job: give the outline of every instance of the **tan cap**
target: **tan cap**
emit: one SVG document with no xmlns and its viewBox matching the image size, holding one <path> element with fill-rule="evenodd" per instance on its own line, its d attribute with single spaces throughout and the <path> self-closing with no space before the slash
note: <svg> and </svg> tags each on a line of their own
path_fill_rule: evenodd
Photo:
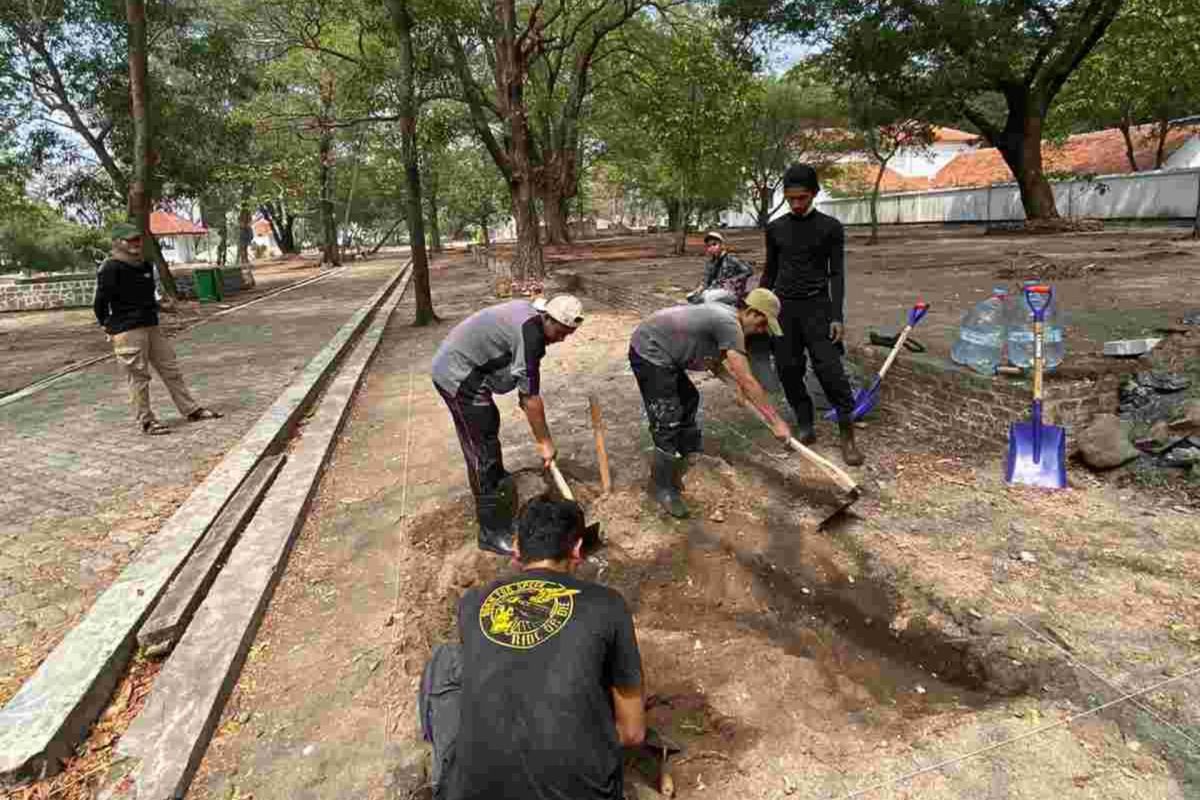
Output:
<svg viewBox="0 0 1200 800">
<path fill-rule="evenodd" d="M 704 242 L 706 243 L 710 240 L 714 239 L 719 242 L 724 243 L 724 238 L 722 234 L 716 231 L 707 231 L 704 236 Z"/>
<path fill-rule="evenodd" d="M 581 301 L 573 295 L 562 294 L 556 296 L 548 301 L 543 297 L 539 297 L 534 301 L 534 305 L 537 310 L 546 314 L 556 321 L 570 328 L 576 328 L 585 320 Z"/>
<path fill-rule="evenodd" d="M 763 288 L 756 288 L 747 295 L 744 300 L 746 306 L 759 312 L 766 316 L 770 333 L 774 336 L 782 336 L 783 332 L 778 320 L 781 304 L 777 296 L 770 290 Z"/>
</svg>

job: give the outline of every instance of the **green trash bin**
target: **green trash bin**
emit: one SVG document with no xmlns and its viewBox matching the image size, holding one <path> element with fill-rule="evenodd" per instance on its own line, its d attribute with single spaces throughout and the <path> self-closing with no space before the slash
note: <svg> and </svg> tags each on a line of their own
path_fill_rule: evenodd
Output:
<svg viewBox="0 0 1200 800">
<path fill-rule="evenodd" d="M 193 270 L 194 290 L 199 302 L 214 302 L 223 299 L 222 282 L 222 274 L 220 268 L 205 268 Z"/>
</svg>

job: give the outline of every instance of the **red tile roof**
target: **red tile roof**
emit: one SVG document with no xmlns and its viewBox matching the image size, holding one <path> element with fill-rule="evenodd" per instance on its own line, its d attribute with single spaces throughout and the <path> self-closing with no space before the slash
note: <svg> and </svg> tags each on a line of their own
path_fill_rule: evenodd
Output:
<svg viewBox="0 0 1200 800">
<path fill-rule="evenodd" d="M 1131 172 L 1123 136 L 1118 128 L 1071 136 L 1062 146 L 1043 142 L 1043 164 L 1045 172 L 1063 172 L 1081 175 L 1121 174 Z M 961 154 L 949 162 L 934 178 L 930 188 L 981 186 L 1014 181 L 1012 174 L 995 148 L 985 148 Z M 1142 126 L 1132 131 L 1135 157 L 1139 170 L 1153 169 L 1157 142 L 1152 126 Z M 1164 150 L 1166 158 L 1198 132 L 1196 128 L 1178 128 L 1169 132 Z"/>
<path fill-rule="evenodd" d="M 156 210 L 150 214 L 150 229 L 152 234 L 158 236 L 197 236 L 207 234 L 208 230 L 202 225 L 198 225 L 170 212 Z"/>
</svg>

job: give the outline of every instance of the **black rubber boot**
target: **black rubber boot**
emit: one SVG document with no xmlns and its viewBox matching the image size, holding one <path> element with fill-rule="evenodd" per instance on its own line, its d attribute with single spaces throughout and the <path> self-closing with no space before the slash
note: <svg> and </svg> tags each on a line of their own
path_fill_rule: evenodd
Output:
<svg viewBox="0 0 1200 800">
<path fill-rule="evenodd" d="M 496 492 L 479 496 L 476 500 L 479 524 L 478 547 L 482 550 L 509 557 L 514 553 L 513 542 L 515 535 L 515 519 L 518 502 L 516 486 L 511 476 L 506 476 L 497 487 Z"/>
<path fill-rule="evenodd" d="M 801 444 L 810 445 L 816 443 L 817 439 L 814 424 L 814 408 L 811 399 L 806 398 L 802 404 L 792 406 L 796 419 L 796 438 Z"/>
<path fill-rule="evenodd" d="M 861 452 L 857 449 L 855 441 L 853 423 L 839 421 L 840 445 L 841 443 L 842 456 L 844 463 L 850 466 L 858 466 L 864 463 L 864 457 Z"/>
<path fill-rule="evenodd" d="M 689 512 L 675 485 L 677 471 L 681 462 L 686 463 L 684 459 L 672 453 L 668 453 L 656 447 L 654 451 L 654 458 L 652 466 L 652 475 L 654 487 L 654 497 L 661 507 L 674 517 L 682 519 L 689 517 Z"/>
</svg>

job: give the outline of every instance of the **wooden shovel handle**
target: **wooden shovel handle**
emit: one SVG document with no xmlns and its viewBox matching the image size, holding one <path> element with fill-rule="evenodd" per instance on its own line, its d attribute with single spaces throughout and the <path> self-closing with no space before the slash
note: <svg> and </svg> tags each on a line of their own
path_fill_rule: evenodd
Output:
<svg viewBox="0 0 1200 800">
<path fill-rule="evenodd" d="M 851 476 L 817 453 L 805 446 L 793 437 L 789 437 L 788 445 L 792 450 L 811 463 L 827 475 L 841 490 L 849 492 L 858 490 L 858 485 Z M 737 382 L 731 375 L 727 376 L 724 372 L 718 377 L 733 388 L 737 388 Z M 760 410 L 752 405 L 748 405 L 764 425 L 771 427 Z"/>
<path fill-rule="evenodd" d="M 564 478 L 555 461 L 551 461 L 550 466 L 550 472 L 558 490 L 563 497 L 569 501 L 574 501 L 574 496 Z"/>
<path fill-rule="evenodd" d="M 908 336 L 913 328 L 911 324 L 904 327 L 899 336 L 891 351 L 887 357 L 878 374 L 880 379 L 884 377 L 894 361 Z"/>
</svg>

